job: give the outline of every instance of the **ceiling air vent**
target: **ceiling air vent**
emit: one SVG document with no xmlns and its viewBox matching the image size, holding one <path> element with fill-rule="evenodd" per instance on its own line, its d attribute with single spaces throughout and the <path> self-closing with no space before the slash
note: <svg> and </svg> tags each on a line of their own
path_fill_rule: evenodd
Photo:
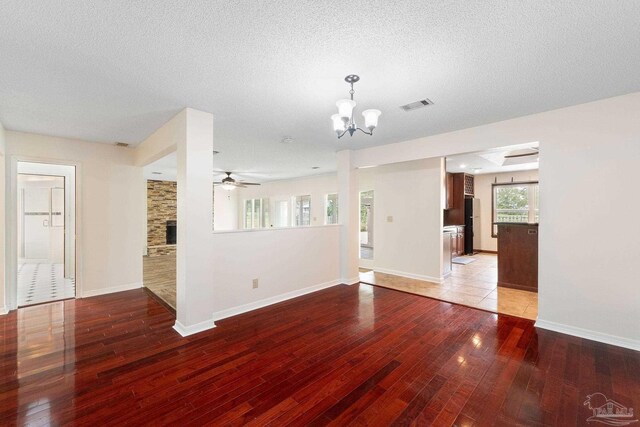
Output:
<svg viewBox="0 0 640 427">
<path fill-rule="evenodd" d="M 435 104 L 430 100 L 426 98 L 421 100 L 404 105 L 400 107 L 403 110 L 407 112 L 411 111 L 428 106 Z"/>
<path fill-rule="evenodd" d="M 120 142 L 116 142 L 115 145 L 119 147 L 128 147 L 129 145 L 128 143 Z"/>
</svg>

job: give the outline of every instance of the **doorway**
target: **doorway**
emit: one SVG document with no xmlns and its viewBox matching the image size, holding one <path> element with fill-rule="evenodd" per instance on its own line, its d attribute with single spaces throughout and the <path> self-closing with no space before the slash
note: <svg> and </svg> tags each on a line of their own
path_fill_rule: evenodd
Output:
<svg viewBox="0 0 640 427">
<path fill-rule="evenodd" d="M 76 297 L 75 234 L 75 166 L 22 162 L 18 162 L 17 187 L 17 266 L 17 306 L 22 307 Z"/>
<path fill-rule="evenodd" d="M 374 208 L 374 190 L 363 192 L 360 193 L 360 258 L 370 260 L 374 259 Z"/>
</svg>

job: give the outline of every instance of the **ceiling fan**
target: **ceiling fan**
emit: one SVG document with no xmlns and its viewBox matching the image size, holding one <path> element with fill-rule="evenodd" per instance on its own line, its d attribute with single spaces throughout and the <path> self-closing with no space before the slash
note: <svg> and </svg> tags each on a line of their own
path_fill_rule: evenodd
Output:
<svg viewBox="0 0 640 427">
<path fill-rule="evenodd" d="M 520 152 L 515 151 L 510 153 L 510 154 L 504 156 L 505 159 L 511 158 L 515 158 L 532 156 L 536 156 L 539 154 L 538 149 L 539 148 L 531 147 L 533 148 L 529 148 L 529 150 L 534 150 L 531 152 L 525 152 L 527 151 L 525 150 L 519 150 Z M 516 154 L 511 154 L 511 153 L 515 153 Z"/>
<path fill-rule="evenodd" d="M 220 185 L 223 189 L 228 190 L 232 190 L 236 188 L 245 188 L 251 185 L 260 185 L 259 183 L 255 183 L 236 180 L 231 177 L 232 172 L 224 172 L 227 176 L 219 182 L 214 182 L 214 185 Z"/>
</svg>

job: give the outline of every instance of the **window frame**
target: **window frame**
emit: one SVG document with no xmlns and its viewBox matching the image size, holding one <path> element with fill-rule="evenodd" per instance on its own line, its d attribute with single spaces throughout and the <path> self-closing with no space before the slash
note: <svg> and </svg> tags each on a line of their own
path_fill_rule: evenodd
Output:
<svg viewBox="0 0 640 427">
<path fill-rule="evenodd" d="M 496 211 L 495 209 L 496 187 L 505 186 L 522 186 L 527 185 L 531 186 L 534 185 L 538 186 L 538 192 L 539 190 L 539 181 L 518 181 L 516 182 L 494 183 L 491 184 L 491 197 L 492 201 L 491 206 L 491 238 L 497 238 L 497 229 L 493 227 L 495 227 L 498 222 L 494 220 Z M 529 216 L 531 216 L 532 209 L 535 215 L 536 208 L 539 212 L 539 200 L 537 200 L 537 206 L 529 206 Z M 526 222 L 530 224 L 533 222 Z"/>
<path fill-rule="evenodd" d="M 338 210 L 339 206 L 338 192 L 334 193 L 330 193 L 326 194 L 325 199 L 325 225 L 332 225 L 339 224 L 339 214 Z M 330 217 L 328 213 L 329 205 L 329 201 L 331 196 L 335 196 L 334 207 L 335 211 Z M 335 222 L 331 222 L 330 219 L 331 218 L 335 219 Z"/>
<path fill-rule="evenodd" d="M 312 202 L 310 194 L 302 194 L 304 195 L 293 196 L 293 208 L 292 223 L 294 227 L 305 227 L 311 225 L 311 202 Z M 303 201 L 308 199 L 309 212 L 308 219 L 308 224 L 302 224 L 304 210 Z M 298 214 L 301 221 L 301 224 L 298 224 Z M 300 198 L 300 205 L 298 208 L 298 201 Z"/>
<path fill-rule="evenodd" d="M 269 228 L 271 224 L 266 224 L 266 221 L 270 220 L 270 198 L 252 198 L 250 199 L 244 199 L 244 213 L 243 217 L 244 221 L 243 225 L 245 230 L 256 229 L 262 229 Z M 256 219 L 256 206 L 259 205 L 258 219 Z M 248 226 L 248 219 L 250 222 L 250 226 Z M 257 227 L 256 225 L 256 221 L 258 221 Z"/>
</svg>

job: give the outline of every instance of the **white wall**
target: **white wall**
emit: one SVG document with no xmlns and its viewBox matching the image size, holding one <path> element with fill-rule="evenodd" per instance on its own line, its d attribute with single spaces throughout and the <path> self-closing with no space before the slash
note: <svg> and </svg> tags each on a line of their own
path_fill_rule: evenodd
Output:
<svg viewBox="0 0 640 427">
<path fill-rule="evenodd" d="M 491 234 L 492 228 L 492 183 L 505 183 L 512 182 L 538 181 L 538 170 L 529 170 L 527 171 L 509 172 L 505 173 L 485 174 L 475 175 L 474 186 L 475 198 L 479 200 L 481 209 L 480 214 L 480 230 L 474 230 L 475 235 L 479 236 L 480 246 L 473 249 L 489 251 L 497 251 L 497 238 L 493 238 Z"/>
<path fill-rule="evenodd" d="M 637 288 L 637 272 L 633 271 L 640 235 L 640 227 L 625 227 L 624 236 L 614 232 L 612 225 L 618 227 L 621 209 L 632 215 L 640 209 L 640 199 L 635 197 L 636 189 L 635 171 L 640 160 L 640 92 L 430 137 L 356 151 L 357 166 L 372 165 L 470 152 L 522 143 L 539 141 L 541 150 L 539 175 L 541 207 L 539 251 L 539 312 L 537 326 L 633 348 L 640 349 L 640 294 Z"/>
<path fill-rule="evenodd" d="M 82 297 L 140 287 L 142 283 L 142 252 L 144 231 L 141 222 L 144 215 L 144 187 L 130 184 L 142 181 L 142 169 L 134 165 L 133 150 L 103 144 L 18 132 L 7 132 L 7 155 L 23 160 L 37 160 L 65 163 L 78 163 L 78 191 L 79 214 L 77 232 L 79 259 L 77 280 Z"/>
<path fill-rule="evenodd" d="M 6 142 L 5 129 L 0 121 L 0 314 L 6 314 L 8 305 L 5 300 L 5 273 L 5 250 L 6 240 L 5 235 L 6 219 L 5 215 L 6 209 L 5 191 L 6 187 L 6 160 L 5 156 L 6 148 Z"/>
<path fill-rule="evenodd" d="M 270 219 L 274 218 L 274 211 L 275 205 L 274 200 L 285 199 L 290 199 L 294 196 L 305 195 L 311 195 L 311 225 L 325 225 L 325 198 L 328 193 L 337 193 L 337 178 L 336 174 L 329 174 L 289 180 L 274 181 L 265 183 L 259 186 L 237 189 L 238 195 L 238 226 L 243 229 L 244 223 L 244 201 L 248 199 L 259 198 L 270 198 Z"/>
<path fill-rule="evenodd" d="M 238 192 L 234 191 L 226 191 L 217 186 L 214 189 L 214 229 L 219 231 L 224 230 L 234 230 L 238 229 L 238 218 L 239 220 L 238 209 L 239 205 L 238 198 Z"/>
<path fill-rule="evenodd" d="M 338 284 L 340 272 L 339 255 L 338 251 L 340 226 L 306 227 L 270 230 L 257 230 L 213 233 L 211 238 L 213 249 L 212 259 L 214 296 L 211 304 L 214 320 L 227 317 L 296 296 Z M 256 277 L 259 281 L 258 289 L 253 289 L 252 282 Z"/>
<path fill-rule="evenodd" d="M 385 272 L 437 282 L 442 279 L 442 177 L 444 166 L 442 158 L 435 158 L 395 164 L 359 170 L 360 191 L 374 190 L 374 262 L 365 264 L 377 271 Z M 388 222 L 388 217 L 392 217 L 392 222 Z"/>
<path fill-rule="evenodd" d="M 548 138 L 541 146 L 540 177 L 541 209 L 539 291 L 539 325 L 545 327 L 634 348 L 640 351 L 640 296 L 637 263 L 637 256 L 640 245 L 640 227 L 636 222 L 636 215 L 640 210 L 640 200 L 637 196 L 637 170 L 640 159 L 640 93 L 558 111 L 559 121 L 563 124 L 561 132 Z"/>
</svg>

